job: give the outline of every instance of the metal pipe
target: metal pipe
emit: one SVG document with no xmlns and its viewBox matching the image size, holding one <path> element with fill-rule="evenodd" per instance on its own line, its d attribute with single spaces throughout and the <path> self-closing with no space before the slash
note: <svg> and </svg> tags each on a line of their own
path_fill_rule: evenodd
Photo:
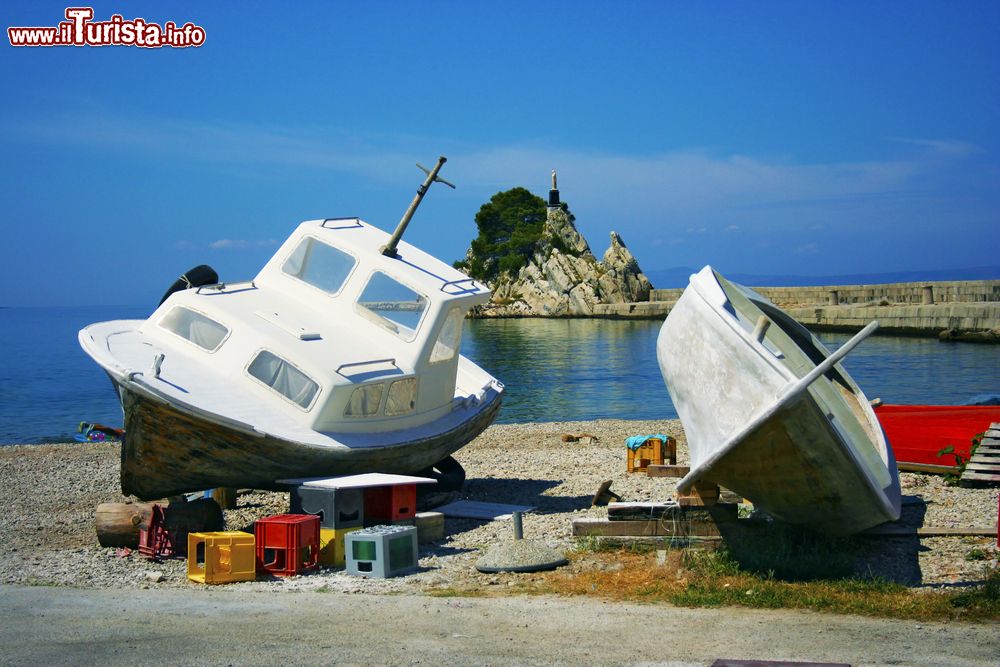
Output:
<svg viewBox="0 0 1000 667">
<path fill-rule="evenodd" d="M 513 511 L 512 515 L 514 531 L 514 539 L 519 540 L 523 539 L 522 511 Z"/>
<path fill-rule="evenodd" d="M 397 257 L 397 246 L 411 219 L 430 185 L 436 181 L 445 183 L 454 189 L 454 185 L 437 177 L 438 173 L 443 164 L 447 161 L 447 157 L 441 156 L 432 170 L 427 170 L 419 164 L 417 166 L 427 173 L 427 177 L 419 187 L 414 198 L 401 219 L 389 242 L 381 248 L 381 254 L 390 257 Z"/>
</svg>

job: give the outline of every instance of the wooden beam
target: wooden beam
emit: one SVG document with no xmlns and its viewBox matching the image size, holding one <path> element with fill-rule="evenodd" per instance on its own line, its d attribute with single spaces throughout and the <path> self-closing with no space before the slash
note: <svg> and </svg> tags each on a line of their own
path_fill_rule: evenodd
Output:
<svg viewBox="0 0 1000 667">
<path fill-rule="evenodd" d="M 621 502 L 608 504 L 608 521 L 649 521 L 653 520 L 692 521 L 736 521 L 738 516 L 738 509 L 736 504 L 719 504 L 709 507 L 700 507 L 684 508 L 674 503 Z"/>
<path fill-rule="evenodd" d="M 660 536 L 664 537 L 675 536 L 687 536 L 716 537 L 721 535 L 718 525 L 711 521 L 660 520 L 646 521 L 633 520 L 613 521 L 598 518 L 584 517 L 572 520 L 572 536 L 611 536 L 622 537 L 626 536 L 647 537 Z"/>
<path fill-rule="evenodd" d="M 914 472 L 934 474 L 948 474 L 957 472 L 959 468 L 952 466 L 917 463 L 901 462 L 897 462 L 898 470 L 902 472 Z"/>
<path fill-rule="evenodd" d="M 985 536 L 992 537 L 997 535 L 997 527 L 943 527 L 927 526 L 915 527 L 892 525 L 880 525 L 862 532 L 860 536 L 907 537 L 905 536 L 936 537 Z"/>
<path fill-rule="evenodd" d="M 660 477 L 681 478 L 688 474 L 690 470 L 689 466 L 677 465 L 660 465 L 652 464 L 646 467 L 647 476 L 652 477 Z"/>
</svg>

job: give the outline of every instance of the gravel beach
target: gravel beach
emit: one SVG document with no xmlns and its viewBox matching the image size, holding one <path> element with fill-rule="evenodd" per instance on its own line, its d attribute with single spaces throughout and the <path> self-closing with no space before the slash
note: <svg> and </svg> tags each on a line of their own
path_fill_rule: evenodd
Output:
<svg viewBox="0 0 1000 667">
<path fill-rule="evenodd" d="M 0 446 L 0 583 L 122 589 L 189 588 L 184 561 L 153 562 L 98 546 L 94 525 L 95 507 L 102 502 L 123 502 L 118 480 L 119 444 L 54 444 Z M 606 517 L 606 509 L 590 507 L 591 497 L 602 480 L 613 480 L 612 489 L 625 500 L 666 500 L 677 480 L 626 473 L 624 438 L 634 434 L 665 433 L 678 438 L 678 463 L 686 463 L 687 450 L 680 422 L 600 420 L 592 422 L 540 423 L 492 426 L 456 455 L 468 473 L 465 487 L 448 498 L 535 506 L 537 510 L 524 516 L 524 536 L 565 552 L 575 549 L 570 523 L 574 517 Z M 419 572 L 387 580 L 358 578 L 330 569 L 299 577 L 234 584 L 219 588 L 229 591 L 265 590 L 286 591 L 320 590 L 358 593 L 425 592 L 437 589 L 495 592 L 535 574 L 480 574 L 473 565 L 492 545 L 512 539 L 511 521 L 488 522 L 448 518 L 443 540 L 421 546 Z M 855 568 L 916 587 L 930 589 L 974 584 L 982 580 L 984 567 L 997 564 L 996 537 L 897 538 L 861 537 Z M 998 488 L 970 489 L 947 486 L 939 476 L 903 473 L 903 526 L 996 526 Z M 227 528 L 245 530 L 258 518 L 287 511 L 287 494 L 241 490 L 237 509 L 226 511 Z M 579 442 L 562 442 L 562 434 L 590 435 Z M 586 567 L 585 559 L 569 567 Z"/>
</svg>

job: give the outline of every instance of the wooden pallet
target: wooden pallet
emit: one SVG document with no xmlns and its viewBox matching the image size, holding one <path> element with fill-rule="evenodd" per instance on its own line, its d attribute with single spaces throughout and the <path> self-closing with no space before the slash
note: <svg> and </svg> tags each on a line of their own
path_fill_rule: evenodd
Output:
<svg viewBox="0 0 1000 667">
<path fill-rule="evenodd" d="M 960 485 L 965 486 L 1000 485 L 1000 423 L 993 423 L 984 435 L 972 458 L 967 462 L 965 470 L 960 479 Z"/>
</svg>

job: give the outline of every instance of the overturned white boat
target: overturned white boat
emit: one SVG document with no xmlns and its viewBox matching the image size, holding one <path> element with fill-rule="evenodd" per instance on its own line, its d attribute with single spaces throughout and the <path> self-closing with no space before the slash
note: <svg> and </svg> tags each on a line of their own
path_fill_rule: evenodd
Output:
<svg viewBox="0 0 1000 667">
<path fill-rule="evenodd" d="M 658 361 L 670 395 L 683 424 L 691 456 L 691 472 L 677 484 L 681 493 L 701 481 L 716 483 L 737 492 L 777 519 L 834 534 L 850 534 L 899 517 L 901 497 L 895 458 L 865 395 L 838 362 L 878 325 L 873 322 L 832 355 L 810 332 L 759 294 L 726 280 L 708 266 L 690 278 L 690 283 L 663 324 L 657 343 Z"/>
<path fill-rule="evenodd" d="M 279 479 L 377 472 L 409 474 L 435 467 L 453 476 L 456 463 L 448 457 L 490 425 L 500 408 L 503 384 L 459 353 L 464 318 L 470 307 L 488 300 L 490 290 L 446 264 L 399 239 L 422 196 L 444 162 L 442 157 L 424 182 L 393 237 L 357 218 L 313 220 L 301 224 L 251 282 L 198 285 L 169 294 L 147 320 L 112 321 L 89 325 L 78 334 L 83 349 L 109 374 L 119 393 L 124 412 L 121 482 L 123 493 L 149 499 L 215 487 L 280 488 Z"/>
</svg>

